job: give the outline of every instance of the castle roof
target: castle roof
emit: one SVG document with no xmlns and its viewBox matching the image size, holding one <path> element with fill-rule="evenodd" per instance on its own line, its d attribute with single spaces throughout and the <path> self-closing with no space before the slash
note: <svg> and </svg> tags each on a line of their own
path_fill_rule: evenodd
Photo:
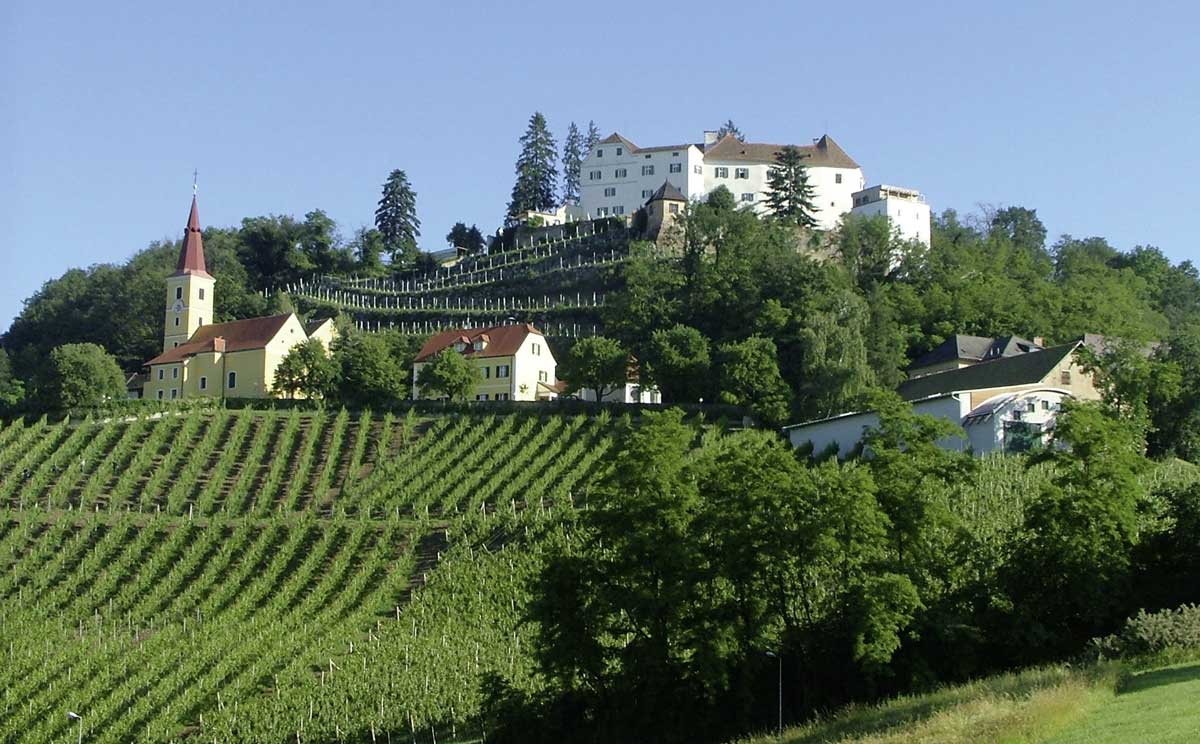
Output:
<svg viewBox="0 0 1200 744">
<path fill-rule="evenodd" d="M 743 142 L 730 133 L 716 143 L 708 147 L 705 153 L 705 160 L 710 160 L 745 162 L 774 162 L 778 154 L 786 145 Z M 804 164 L 808 167 L 827 167 L 853 169 L 860 167 L 830 136 L 824 135 L 812 145 L 797 145 L 796 147 L 805 157 Z"/>
<path fill-rule="evenodd" d="M 664 184 L 657 189 L 648 200 L 646 204 L 656 201 L 664 200 L 665 201 L 681 201 L 686 202 L 687 198 L 679 189 L 668 181 L 664 181 Z"/>
<path fill-rule="evenodd" d="M 414 361 L 419 362 L 427 361 L 445 349 L 450 348 L 457 342 L 465 343 L 464 355 L 482 358 L 508 356 L 514 355 L 520 348 L 527 336 L 531 334 L 542 335 L 540 331 L 530 324 L 511 324 L 482 328 L 446 330 L 433 336 L 421 348 Z M 474 343 L 481 340 L 486 342 L 481 350 L 474 350 Z"/>
<path fill-rule="evenodd" d="M 264 348 L 277 336 L 292 315 L 288 314 L 260 317 L 200 326 L 188 341 L 163 353 L 147 362 L 146 366 L 181 362 L 186 358 L 200 353 L 221 351 L 230 352 Z"/>
<path fill-rule="evenodd" d="M 193 275 L 210 278 L 211 276 L 206 269 L 196 195 L 193 196 L 190 213 L 174 276 Z"/>
</svg>

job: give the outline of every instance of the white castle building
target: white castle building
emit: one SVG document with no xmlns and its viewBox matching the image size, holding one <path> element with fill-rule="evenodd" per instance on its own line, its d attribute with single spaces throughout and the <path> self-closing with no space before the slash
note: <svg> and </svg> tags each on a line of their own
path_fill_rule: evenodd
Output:
<svg viewBox="0 0 1200 744">
<path fill-rule="evenodd" d="M 730 134 L 718 140 L 715 132 L 705 131 L 703 142 L 641 148 L 616 132 L 599 142 L 585 157 L 581 167 L 581 192 L 579 206 L 585 219 L 633 215 L 665 181 L 679 189 L 690 200 L 700 199 L 719 186 L 727 187 L 739 204 L 764 213 L 769 171 L 783 145 L 743 142 Z M 828 230 L 835 228 L 844 214 L 856 210 L 859 198 L 869 193 L 861 167 L 827 134 L 808 145 L 800 145 L 815 194 L 818 228 Z M 885 196 L 875 195 L 863 203 L 864 214 L 880 213 L 876 202 L 883 201 L 884 214 L 903 211 L 891 197 L 892 192 L 918 193 L 891 187 L 873 187 L 888 190 Z M 926 205 L 924 229 L 918 228 L 919 216 L 903 221 L 893 220 L 904 237 L 929 241 L 928 210 Z"/>
</svg>

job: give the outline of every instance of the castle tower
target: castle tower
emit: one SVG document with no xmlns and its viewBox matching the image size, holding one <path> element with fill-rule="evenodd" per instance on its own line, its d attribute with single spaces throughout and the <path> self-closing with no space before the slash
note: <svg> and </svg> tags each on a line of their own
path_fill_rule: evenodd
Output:
<svg viewBox="0 0 1200 744">
<path fill-rule="evenodd" d="M 194 193 L 184 240 L 178 259 L 176 272 L 167 279 L 164 343 L 164 352 L 186 342 L 200 326 L 213 322 L 214 279 L 206 270 L 196 197 Z"/>
</svg>

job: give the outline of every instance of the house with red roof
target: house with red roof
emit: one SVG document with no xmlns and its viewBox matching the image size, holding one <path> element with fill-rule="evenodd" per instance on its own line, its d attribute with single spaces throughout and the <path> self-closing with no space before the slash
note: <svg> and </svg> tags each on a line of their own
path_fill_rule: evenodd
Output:
<svg viewBox="0 0 1200 744">
<path fill-rule="evenodd" d="M 462 355 L 480 370 L 482 380 L 470 397 L 478 401 L 515 400 L 533 401 L 557 398 L 559 391 L 556 376 L 556 361 L 542 333 L 532 325 L 523 322 L 480 328 L 467 328 L 447 330 L 436 334 L 425 343 L 415 358 L 413 368 L 413 399 L 433 398 L 420 389 L 417 382 L 419 372 L 439 354 L 447 350 Z"/>
<path fill-rule="evenodd" d="M 311 338 L 319 339 L 328 349 L 336 331 L 330 319 L 305 325 L 294 313 L 214 323 L 214 277 L 207 271 L 196 198 L 194 194 L 191 209 L 175 272 L 167 280 L 165 323 L 163 352 L 145 363 L 143 397 L 160 400 L 199 398 L 271 398 L 275 371 L 282 360 L 293 347 Z"/>
</svg>

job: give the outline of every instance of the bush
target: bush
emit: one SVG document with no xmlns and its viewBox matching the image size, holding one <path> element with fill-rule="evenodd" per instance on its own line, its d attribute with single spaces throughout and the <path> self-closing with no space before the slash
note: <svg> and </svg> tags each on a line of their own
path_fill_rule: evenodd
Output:
<svg viewBox="0 0 1200 744">
<path fill-rule="evenodd" d="M 1200 605 L 1186 604 L 1177 608 L 1151 613 L 1141 609 L 1137 615 L 1127 620 L 1123 629 L 1116 634 L 1094 639 L 1092 643 L 1098 655 L 1103 658 L 1127 658 L 1157 653 L 1170 649 L 1200 649 Z"/>
</svg>

